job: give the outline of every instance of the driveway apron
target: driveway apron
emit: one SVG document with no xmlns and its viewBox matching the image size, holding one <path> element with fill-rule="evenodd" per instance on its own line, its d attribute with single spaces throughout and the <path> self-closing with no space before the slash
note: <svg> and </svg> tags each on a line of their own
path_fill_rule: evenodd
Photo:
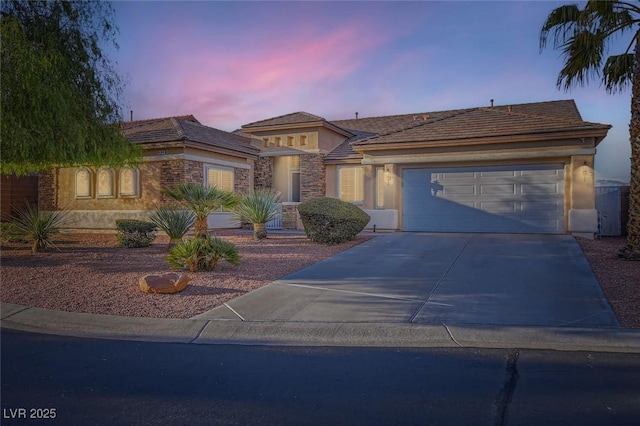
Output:
<svg viewBox="0 0 640 426">
<path fill-rule="evenodd" d="M 406 232 L 382 235 L 279 280 L 196 317 L 209 320 L 380 323 L 477 324 L 540 326 L 619 327 L 618 322 L 577 242 L 570 235 L 505 234 L 443 234 Z"/>
</svg>

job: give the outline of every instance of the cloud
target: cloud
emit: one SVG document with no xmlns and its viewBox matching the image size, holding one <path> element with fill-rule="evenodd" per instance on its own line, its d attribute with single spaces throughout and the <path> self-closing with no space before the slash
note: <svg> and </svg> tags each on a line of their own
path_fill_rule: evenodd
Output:
<svg viewBox="0 0 640 426">
<path fill-rule="evenodd" d="M 278 34 L 252 42 L 248 35 L 234 41 L 233 48 L 226 42 L 212 43 L 210 38 L 197 35 L 203 30 L 194 30 L 194 34 L 180 34 L 180 40 L 190 40 L 188 45 L 180 44 L 173 35 L 166 35 L 149 46 L 135 59 L 129 99 L 133 109 L 141 111 L 142 117 L 192 113 L 206 124 L 225 129 L 250 121 L 259 113 L 259 118 L 265 118 L 264 106 L 269 105 L 275 115 L 296 110 L 296 104 L 320 102 L 330 96 L 335 99 L 335 93 L 328 95 L 328 90 L 354 74 L 365 65 L 368 57 L 389 40 L 390 35 L 380 31 L 373 31 L 362 21 L 359 25 L 346 25 L 326 30 L 319 28 L 291 29 L 291 35 L 285 36 Z"/>
</svg>

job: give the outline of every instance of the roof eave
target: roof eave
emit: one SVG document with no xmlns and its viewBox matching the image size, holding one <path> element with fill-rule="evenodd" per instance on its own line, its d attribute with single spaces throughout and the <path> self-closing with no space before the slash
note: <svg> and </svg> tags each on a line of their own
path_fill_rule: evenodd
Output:
<svg viewBox="0 0 640 426">
<path fill-rule="evenodd" d="M 352 137 L 356 135 L 330 122 L 321 120 L 319 121 L 313 121 L 300 123 L 268 125 L 264 126 L 248 127 L 242 127 L 241 131 L 244 133 L 253 134 L 257 132 L 300 129 L 312 127 L 326 127 L 346 137 Z"/>
<path fill-rule="evenodd" d="M 356 143 L 352 146 L 354 151 L 362 154 L 365 151 L 374 151 L 438 147 L 479 145 L 494 144 L 501 144 L 544 141 L 559 139 L 576 139 L 592 137 L 596 138 L 596 144 L 606 137 L 607 133 L 611 126 L 607 125 L 601 128 L 593 129 L 584 129 L 578 130 L 574 129 L 565 131 L 545 131 L 515 135 L 494 136 L 473 138 L 455 139 L 443 139 L 408 142 L 393 142 L 383 143 L 379 142 L 363 143 Z"/>
</svg>

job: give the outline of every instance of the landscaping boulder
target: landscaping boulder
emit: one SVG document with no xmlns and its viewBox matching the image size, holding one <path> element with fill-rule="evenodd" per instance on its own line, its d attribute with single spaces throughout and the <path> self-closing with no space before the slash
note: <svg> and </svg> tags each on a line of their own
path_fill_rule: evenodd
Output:
<svg viewBox="0 0 640 426">
<path fill-rule="evenodd" d="M 174 272 L 167 272 L 169 273 L 157 274 L 147 274 L 140 278 L 139 283 L 140 288 L 143 292 L 150 293 L 156 293 L 169 294 L 178 292 L 183 290 L 191 280 L 191 277 L 185 274 Z"/>
</svg>

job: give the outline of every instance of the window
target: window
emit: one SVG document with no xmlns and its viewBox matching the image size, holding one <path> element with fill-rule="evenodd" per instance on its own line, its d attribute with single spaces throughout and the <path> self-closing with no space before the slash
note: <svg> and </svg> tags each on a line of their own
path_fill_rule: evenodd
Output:
<svg viewBox="0 0 640 426">
<path fill-rule="evenodd" d="M 300 156 L 289 156 L 290 164 L 289 168 L 290 172 L 290 189 L 289 193 L 291 202 L 301 202 L 300 177 Z"/>
<path fill-rule="evenodd" d="M 363 168 L 360 166 L 343 166 L 338 169 L 338 173 L 339 199 L 343 201 L 359 204 L 363 203 Z"/>
<path fill-rule="evenodd" d="M 376 193 L 375 208 L 378 209 L 384 209 L 385 205 L 384 204 L 384 183 L 385 185 L 384 179 L 385 173 L 383 167 L 376 167 L 375 172 L 375 195 Z"/>
<path fill-rule="evenodd" d="M 125 167 L 120 170 L 119 177 L 119 195 L 123 197 L 133 197 L 138 196 L 138 190 L 139 186 L 138 179 L 138 170 L 131 167 Z"/>
<path fill-rule="evenodd" d="M 87 169 L 83 168 L 76 171 L 75 180 L 75 184 L 76 198 L 90 198 L 92 195 L 92 173 Z"/>
<path fill-rule="evenodd" d="M 99 168 L 97 175 L 97 197 L 114 197 L 114 175 L 112 170 L 107 168 Z"/>
<path fill-rule="evenodd" d="M 217 166 L 205 166 L 205 181 L 206 186 L 211 187 L 215 186 L 220 189 L 232 192 L 234 191 L 234 172 L 232 168 L 221 167 Z"/>
</svg>

